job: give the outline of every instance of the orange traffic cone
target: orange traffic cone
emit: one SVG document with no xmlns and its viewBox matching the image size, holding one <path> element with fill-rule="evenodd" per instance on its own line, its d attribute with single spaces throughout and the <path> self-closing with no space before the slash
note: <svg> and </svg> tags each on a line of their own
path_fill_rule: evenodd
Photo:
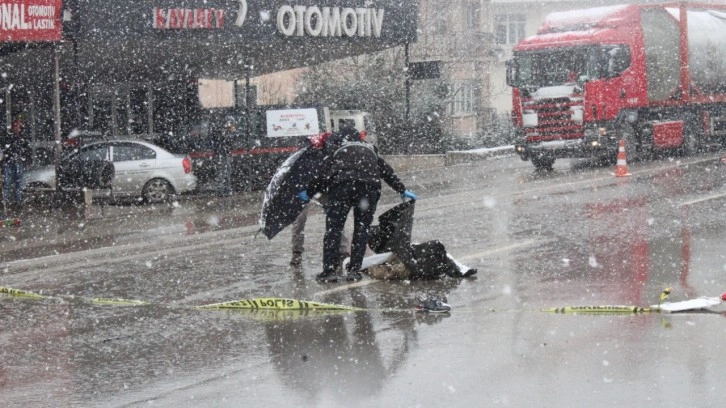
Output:
<svg viewBox="0 0 726 408">
<path fill-rule="evenodd" d="M 619 143 L 616 168 L 615 175 L 617 177 L 622 177 L 629 176 L 632 175 L 628 172 L 626 160 L 625 147 L 624 140 L 621 139 Z"/>
</svg>

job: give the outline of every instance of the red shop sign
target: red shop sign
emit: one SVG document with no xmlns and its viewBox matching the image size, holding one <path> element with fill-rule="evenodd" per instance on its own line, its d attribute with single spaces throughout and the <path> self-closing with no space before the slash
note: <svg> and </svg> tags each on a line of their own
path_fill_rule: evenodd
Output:
<svg viewBox="0 0 726 408">
<path fill-rule="evenodd" d="M 62 0 L 0 0 L 0 42 L 19 42 L 52 41 L 61 40 L 61 30 Z"/>
</svg>

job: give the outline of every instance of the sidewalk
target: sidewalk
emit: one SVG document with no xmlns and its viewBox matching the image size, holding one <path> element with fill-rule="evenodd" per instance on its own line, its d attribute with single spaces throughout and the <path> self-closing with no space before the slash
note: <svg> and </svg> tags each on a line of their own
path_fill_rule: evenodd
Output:
<svg viewBox="0 0 726 408">
<path fill-rule="evenodd" d="M 131 203 L 113 204 L 95 202 L 88 217 L 79 216 L 78 211 L 52 208 L 47 205 L 29 205 L 19 214 L 20 225 L 0 229 L 0 269 L 7 263 L 21 259 L 34 258 L 106 246 L 115 246 L 163 235 L 190 235 L 213 230 L 255 225 L 259 214 L 263 191 L 235 194 L 229 197 L 217 198 L 205 193 L 181 196 L 170 204 L 152 205 Z"/>
</svg>

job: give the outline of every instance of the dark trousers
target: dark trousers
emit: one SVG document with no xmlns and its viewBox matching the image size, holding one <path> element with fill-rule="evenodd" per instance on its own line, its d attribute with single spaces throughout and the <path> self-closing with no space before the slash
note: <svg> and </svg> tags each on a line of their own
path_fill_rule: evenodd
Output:
<svg viewBox="0 0 726 408">
<path fill-rule="evenodd" d="M 370 228 L 380 195 L 380 187 L 372 184 L 350 182 L 352 183 L 336 184 L 330 188 L 326 208 L 326 229 L 324 239 L 323 272 L 332 272 L 336 270 L 340 262 L 339 249 L 341 237 L 348 214 L 352 207 L 354 215 L 354 228 L 351 249 L 351 256 L 348 271 L 359 271 L 366 249 Z"/>
<path fill-rule="evenodd" d="M 231 156 L 222 154 L 217 154 L 216 161 L 217 159 L 216 180 L 216 190 L 217 196 L 226 196 L 231 195 L 232 191 L 231 186 Z"/>
<path fill-rule="evenodd" d="M 22 181 L 24 173 L 24 165 L 23 161 L 8 159 L 6 157 L 6 161 L 3 165 L 3 199 L 6 204 L 20 206 L 23 204 L 22 195 Z"/>
</svg>

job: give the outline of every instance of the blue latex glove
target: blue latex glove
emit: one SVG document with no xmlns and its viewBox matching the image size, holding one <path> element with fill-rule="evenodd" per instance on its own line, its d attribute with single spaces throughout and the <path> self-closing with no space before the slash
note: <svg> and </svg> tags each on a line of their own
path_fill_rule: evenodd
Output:
<svg viewBox="0 0 726 408">
<path fill-rule="evenodd" d="M 402 193 L 401 194 L 401 198 L 403 199 L 408 198 L 412 200 L 417 200 L 418 198 L 418 196 L 412 192 L 408 190 L 406 190 Z"/>
<path fill-rule="evenodd" d="M 303 190 L 297 194 L 297 197 L 302 201 L 306 203 L 310 201 L 310 198 L 306 190 Z"/>
</svg>

